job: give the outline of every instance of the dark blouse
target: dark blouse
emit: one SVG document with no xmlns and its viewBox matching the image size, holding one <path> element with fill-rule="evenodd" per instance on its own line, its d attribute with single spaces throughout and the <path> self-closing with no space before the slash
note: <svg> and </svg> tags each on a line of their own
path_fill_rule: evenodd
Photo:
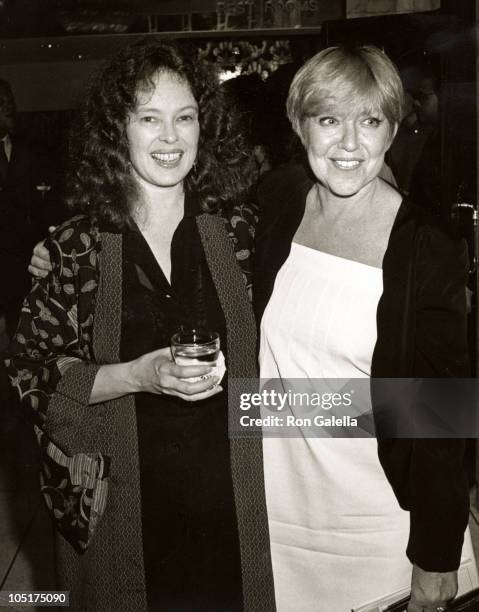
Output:
<svg viewBox="0 0 479 612">
<path fill-rule="evenodd" d="M 241 573 L 239 547 L 232 485 L 227 424 L 227 400 L 224 392 L 205 400 L 190 403 L 168 395 L 139 394 L 135 396 L 139 444 L 142 506 L 143 544 L 149 610 L 229 611 L 242 609 Z M 208 268 L 195 221 L 198 210 L 195 202 L 188 200 L 185 204 L 185 215 L 174 234 L 171 247 L 172 268 L 170 285 L 139 230 L 126 232 L 123 243 L 123 300 L 121 346 L 121 360 L 126 361 L 170 344 L 170 336 L 183 326 L 208 328 L 220 332 L 222 351 L 226 354 L 225 321 Z"/>
</svg>

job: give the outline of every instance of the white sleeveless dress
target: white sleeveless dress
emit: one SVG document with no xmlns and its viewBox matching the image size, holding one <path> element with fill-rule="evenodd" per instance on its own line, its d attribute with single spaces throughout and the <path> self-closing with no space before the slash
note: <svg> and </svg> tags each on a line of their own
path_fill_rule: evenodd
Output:
<svg viewBox="0 0 479 612">
<path fill-rule="evenodd" d="M 405 554 L 409 532 L 409 513 L 401 510 L 378 460 L 376 440 L 363 438 L 297 438 L 266 438 L 263 443 L 266 491 L 276 597 L 279 612 L 346 612 L 408 587 L 411 579 L 411 565 Z M 290 255 L 277 275 L 272 296 L 265 311 L 261 326 L 260 375 L 262 379 L 279 378 L 369 378 L 372 355 L 377 336 L 376 315 L 378 301 L 383 291 L 382 270 L 293 243 Z"/>
</svg>

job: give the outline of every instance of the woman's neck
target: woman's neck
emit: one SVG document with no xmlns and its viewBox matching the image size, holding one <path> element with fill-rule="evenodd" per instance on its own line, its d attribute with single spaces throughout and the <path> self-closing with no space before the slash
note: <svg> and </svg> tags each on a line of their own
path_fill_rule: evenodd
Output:
<svg viewBox="0 0 479 612">
<path fill-rule="evenodd" d="M 160 187 L 141 181 L 139 184 L 139 198 L 137 204 L 134 209 L 133 215 L 138 225 L 145 227 L 168 221 L 177 220 L 182 218 L 184 211 L 184 188 L 182 183 L 169 187 Z"/>
<path fill-rule="evenodd" d="M 376 200 L 381 189 L 381 181 L 377 178 L 368 184 L 357 193 L 348 197 L 342 197 L 335 194 L 321 184 L 316 182 L 314 193 L 314 197 L 312 201 L 312 205 L 317 207 L 317 212 L 332 222 L 339 220 L 345 217 L 355 218 L 364 216 L 371 208 L 371 204 Z"/>
</svg>

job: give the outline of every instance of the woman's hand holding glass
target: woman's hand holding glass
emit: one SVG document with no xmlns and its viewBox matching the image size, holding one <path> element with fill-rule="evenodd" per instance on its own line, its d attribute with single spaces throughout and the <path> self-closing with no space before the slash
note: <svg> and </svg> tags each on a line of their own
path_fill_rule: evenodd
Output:
<svg viewBox="0 0 479 612">
<path fill-rule="evenodd" d="M 187 401 L 197 401 L 205 399 L 222 391 L 222 387 L 218 385 L 219 377 L 212 374 L 211 364 L 185 366 L 177 364 L 173 361 L 170 347 L 166 347 L 145 354 L 129 362 L 105 365 L 101 366 L 96 375 L 90 397 L 89 403 L 94 404 L 104 402 L 134 393 L 145 393 L 162 394 L 175 396 Z"/>
<path fill-rule="evenodd" d="M 219 380 L 218 376 L 207 376 L 212 372 L 211 364 L 199 365 L 180 365 L 174 362 L 170 348 L 166 347 L 146 354 L 129 363 L 130 379 L 137 392 L 147 392 L 151 393 L 173 395 L 188 401 L 197 401 L 211 396 L 223 390 L 218 384 Z"/>
<path fill-rule="evenodd" d="M 144 392 L 177 396 L 187 401 L 198 401 L 209 397 L 222 391 L 222 387 L 218 385 L 219 377 L 214 375 L 210 375 L 216 364 L 194 365 L 180 365 L 174 362 L 170 346 L 143 355 L 129 363 L 107 365 L 101 367 L 95 381 L 89 403 L 95 403 L 112 399 L 134 392 Z M 35 246 L 28 270 L 34 277 L 45 277 L 52 268 L 49 253 L 42 240 Z M 56 229 L 52 227 L 50 231 Z"/>
</svg>

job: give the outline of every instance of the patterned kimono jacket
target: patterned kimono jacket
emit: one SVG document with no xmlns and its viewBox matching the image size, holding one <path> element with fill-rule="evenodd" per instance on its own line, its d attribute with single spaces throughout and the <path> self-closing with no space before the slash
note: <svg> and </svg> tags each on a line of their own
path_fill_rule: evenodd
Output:
<svg viewBox="0 0 479 612">
<path fill-rule="evenodd" d="M 43 451 L 43 491 L 57 526 L 65 535 L 70 527 L 83 535 L 71 545 L 62 537 L 58 537 L 58 576 L 60 585 L 71 592 L 71 606 L 81 610 L 146 610 L 146 594 L 142 542 L 140 479 L 135 406 L 133 395 L 89 406 L 89 396 L 100 365 L 119 362 L 122 286 L 122 235 L 101 231 L 85 216 L 72 218 L 57 229 L 48 242 L 54 270 L 46 279 L 38 279 L 24 303 L 20 323 L 6 362 L 12 385 L 18 391 L 23 407 L 33 420 Z M 228 368 L 230 378 L 256 377 L 255 324 L 246 286 L 250 289 L 249 270 L 254 214 L 247 206 L 233 208 L 227 219 L 215 215 L 203 214 L 195 218 L 207 262 L 225 317 L 228 346 Z M 231 467 L 240 545 L 244 605 L 246 610 L 274 610 L 275 606 L 265 502 L 261 439 L 230 439 Z M 78 484 L 81 490 L 81 500 L 78 504 Z"/>
</svg>

